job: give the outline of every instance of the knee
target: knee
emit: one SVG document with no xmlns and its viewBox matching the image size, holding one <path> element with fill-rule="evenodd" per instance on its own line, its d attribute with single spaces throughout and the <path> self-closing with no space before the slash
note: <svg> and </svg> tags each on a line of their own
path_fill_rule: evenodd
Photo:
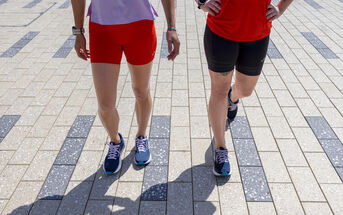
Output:
<svg viewBox="0 0 343 215">
<path fill-rule="evenodd" d="M 136 99 L 140 101 L 145 100 L 148 98 L 150 91 L 149 93 L 149 89 L 147 86 L 146 88 L 140 87 L 133 87 L 133 89 Z"/>
<path fill-rule="evenodd" d="M 104 102 L 99 102 L 98 108 L 98 112 L 102 115 L 113 111 L 114 109 L 115 111 L 115 103 L 111 104 L 113 103 L 109 102 L 103 101 Z"/>
<path fill-rule="evenodd" d="M 219 99 L 227 98 L 229 89 L 227 86 L 219 86 L 215 87 L 212 87 L 211 90 L 211 97 Z"/>
</svg>

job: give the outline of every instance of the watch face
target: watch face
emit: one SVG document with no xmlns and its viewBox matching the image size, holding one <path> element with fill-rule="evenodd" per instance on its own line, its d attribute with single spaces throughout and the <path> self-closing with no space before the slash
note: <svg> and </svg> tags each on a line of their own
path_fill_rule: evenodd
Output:
<svg viewBox="0 0 343 215">
<path fill-rule="evenodd" d="M 205 4 L 206 2 L 206 0 L 199 0 L 200 5 L 201 4 Z"/>
</svg>

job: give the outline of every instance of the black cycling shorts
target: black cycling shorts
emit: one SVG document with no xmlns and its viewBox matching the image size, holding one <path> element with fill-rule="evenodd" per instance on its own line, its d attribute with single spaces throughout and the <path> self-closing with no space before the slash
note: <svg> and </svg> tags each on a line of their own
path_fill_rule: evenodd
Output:
<svg viewBox="0 0 343 215">
<path fill-rule="evenodd" d="M 228 72 L 234 70 L 235 66 L 237 71 L 246 75 L 251 76 L 255 76 L 260 75 L 264 62 L 267 52 L 269 41 L 269 36 L 259 40 L 248 42 L 242 42 L 229 40 L 225 38 L 219 36 L 212 32 L 207 25 L 204 36 L 204 47 L 209 69 L 215 72 L 221 73 Z"/>
</svg>

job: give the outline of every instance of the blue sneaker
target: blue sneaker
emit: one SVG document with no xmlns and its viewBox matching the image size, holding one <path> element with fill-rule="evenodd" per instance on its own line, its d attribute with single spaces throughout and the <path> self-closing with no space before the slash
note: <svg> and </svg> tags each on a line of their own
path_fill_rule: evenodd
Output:
<svg viewBox="0 0 343 215">
<path fill-rule="evenodd" d="M 136 145 L 135 162 L 136 165 L 146 165 L 150 163 L 151 159 L 151 155 L 150 153 L 148 140 L 147 138 L 143 136 L 138 136 L 135 141 Z"/>
<path fill-rule="evenodd" d="M 227 117 L 230 123 L 233 122 L 237 114 L 238 110 L 238 106 L 239 100 L 235 101 L 237 102 L 232 102 L 230 98 L 231 98 L 232 87 L 231 86 L 228 94 L 228 110 Z"/>
<path fill-rule="evenodd" d="M 230 176 L 231 174 L 230 164 L 228 158 L 228 150 L 224 148 L 220 147 L 215 150 L 215 155 L 213 172 L 215 176 Z"/>
<path fill-rule="evenodd" d="M 103 164 L 103 168 L 106 174 L 111 175 L 117 173 L 121 168 L 122 164 L 121 155 L 125 146 L 125 142 L 121 134 L 119 132 L 118 134 L 120 138 L 120 142 L 119 144 L 112 142 L 108 143 L 109 148 L 108 153 Z"/>
</svg>

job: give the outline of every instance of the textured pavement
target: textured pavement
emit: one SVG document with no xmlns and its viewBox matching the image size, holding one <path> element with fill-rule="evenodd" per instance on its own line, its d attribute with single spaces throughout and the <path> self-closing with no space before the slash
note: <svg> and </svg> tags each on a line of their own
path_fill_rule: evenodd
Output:
<svg viewBox="0 0 343 215">
<path fill-rule="evenodd" d="M 166 26 L 162 5 L 158 0 L 152 1 L 160 16 L 156 21 L 158 46 L 151 79 L 151 92 L 153 96 L 153 110 L 149 130 L 153 162 L 145 168 L 133 166 L 134 140 L 137 125 L 134 112 L 134 97 L 131 87 L 130 77 L 124 58 L 119 79 L 117 107 L 121 117 L 120 130 L 127 142 L 123 158 L 123 167 L 119 174 L 109 177 L 105 176 L 101 166 L 107 151 L 105 144 L 108 138 L 97 115 L 97 104 L 89 63 L 78 59 L 73 49 L 74 37 L 70 36 L 73 19 L 70 0 L 57 2 L 52 0 L 0 0 L 0 214 L 50 214 L 153 215 L 166 214 L 170 215 L 283 214 L 343 214 L 343 0 L 296 0 L 280 19 L 274 22 L 268 54 L 259 83 L 251 96 L 241 100 L 237 120 L 227 127 L 226 138 L 233 173 L 229 180 L 215 178 L 212 174 L 213 144 L 211 145 L 212 134 L 207 116 L 210 91 L 210 83 L 202 41 L 206 20 L 205 14 L 199 10 L 193 0 L 177 0 L 177 27 L 181 43 L 181 51 L 174 63 L 166 60 L 167 48 L 164 33 Z"/>
</svg>

